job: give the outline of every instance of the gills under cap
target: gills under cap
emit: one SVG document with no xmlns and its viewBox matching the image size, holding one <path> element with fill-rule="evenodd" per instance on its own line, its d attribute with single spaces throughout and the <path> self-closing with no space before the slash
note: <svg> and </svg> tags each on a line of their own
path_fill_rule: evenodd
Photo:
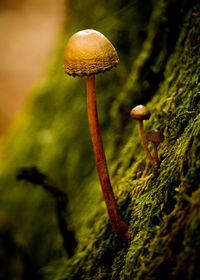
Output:
<svg viewBox="0 0 200 280">
<path fill-rule="evenodd" d="M 66 74 L 74 76 L 89 76 L 104 72 L 109 70 L 114 67 L 118 64 L 119 60 L 117 53 L 114 47 L 108 39 L 104 35 L 99 32 L 92 29 L 88 29 L 77 32 L 73 35 L 69 40 L 66 46 L 64 58 L 64 70 Z"/>
</svg>

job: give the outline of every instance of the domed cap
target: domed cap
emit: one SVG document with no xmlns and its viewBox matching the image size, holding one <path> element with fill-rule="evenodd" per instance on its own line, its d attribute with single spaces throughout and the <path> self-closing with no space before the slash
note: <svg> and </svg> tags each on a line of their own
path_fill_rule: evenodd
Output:
<svg viewBox="0 0 200 280">
<path fill-rule="evenodd" d="M 156 129 L 154 129 L 152 130 L 148 132 L 147 131 L 146 138 L 147 140 L 152 142 L 155 143 L 159 143 L 164 141 L 164 137 L 162 132 Z"/>
<path fill-rule="evenodd" d="M 97 31 L 91 29 L 87 29 L 82 31 L 75 33 L 69 40 L 66 46 L 64 58 L 64 70 L 68 75 L 79 76 L 88 76 L 97 74 L 102 72 L 102 73 L 109 70 L 118 64 L 119 60 L 117 53 L 115 49 L 111 43 L 104 35 Z"/>
<path fill-rule="evenodd" d="M 149 119 L 151 114 L 146 107 L 142 105 L 139 105 L 135 107 L 131 110 L 130 115 L 132 119 L 139 120 L 145 120 Z"/>
</svg>

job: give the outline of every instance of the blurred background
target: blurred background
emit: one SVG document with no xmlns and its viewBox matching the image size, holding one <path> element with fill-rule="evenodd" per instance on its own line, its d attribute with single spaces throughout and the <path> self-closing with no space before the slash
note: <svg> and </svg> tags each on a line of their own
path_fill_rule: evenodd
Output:
<svg viewBox="0 0 200 280">
<path fill-rule="evenodd" d="M 136 279 L 140 278 L 140 267 L 143 274 L 144 268 L 150 270 L 156 263 L 158 273 L 175 268 L 170 258 L 172 252 L 164 251 L 168 257 L 157 263 L 158 252 L 164 243 L 173 247 L 183 219 L 187 214 L 186 229 L 193 212 L 186 207 L 188 213 L 182 213 L 183 188 L 193 191 L 199 174 L 199 159 L 188 156 L 198 154 L 199 144 L 199 136 L 197 114 L 199 72 L 197 65 L 200 12 L 195 8 L 188 10 L 186 5 L 189 1 L 164 0 L 160 1 L 148 0 L 84 0 L 0 0 L 0 135 L 7 135 L 0 140 L 0 280 L 117 279 L 124 273 L 123 279 L 132 279 L 134 267 L 137 274 Z M 99 118 L 106 156 L 113 186 L 124 221 L 131 221 L 130 227 L 135 238 L 128 251 L 124 246 L 122 251 L 115 241 L 109 224 L 97 174 L 88 125 L 86 99 L 86 79 L 74 78 L 64 74 L 63 67 L 63 56 L 67 41 L 73 33 L 87 28 L 98 30 L 110 40 L 119 54 L 120 62 L 117 68 L 98 76 L 96 80 L 97 98 Z M 138 131 L 138 124 L 130 119 L 130 109 L 137 105 L 146 103 L 152 114 L 151 119 L 145 123 L 145 132 L 155 127 L 164 132 L 167 140 L 159 152 L 164 163 L 160 173 L 155 173 L 152 178 L 150 165 L 147 164 Z M 157 248 L 157 231 L 168 231 L 167 219 L 163 229 L 160 225 L 174 208 L 177 193 L 176 189 L 180 191 L 178 219 L 169 222 L 173 229 L 169 244 L 166 240 L 167 234 Z M 190 243 L 196 249 L 199 239 L 193 243 L 190 239 L 183 239 L 182 235 L 173 259 L 191 259 Z M 42 178 L 60 194 L 59 199 L 62 203 L 62 220 L 68 225 L 61 228 L 57 202 L 37 178 Z M 70 259 L 71 255 L 65 248 L 63 228 L 72 234 L 73 238 L 66 239 L 70 245 L 75 238 L 77 245 L 74 258 Z M 180 241 L 185 247 L 184 251 L 188 256 L 182 258 L 179 251 Z M 24 170 L 29 170 L 29 180 L 23 178 Z M 20 111 L 22 112 L 10 130 L 6 133 Z M 178 272 L 182 265 L 179 261 L 176 267 Z M 33 172 L 35 168 L 40 171 L 39 175 Z M 191 236 L 196 236 L 195 226 Z M 188 22 L 192 18 L 193 26 Z M 150 275 L 156 279 L 163 279 Z"/>
<path fill-rule="evenodd" d="M 36 82 L 43 76 L 48 65 L 57 39 L 63 23 L 66 12 L 64 4 L 64 0 L 1 0 L 0 3 L 0 85 L 0 134 L 4 133 L 13 121 L 23 104 L 27 94 Z"/>
</svg>

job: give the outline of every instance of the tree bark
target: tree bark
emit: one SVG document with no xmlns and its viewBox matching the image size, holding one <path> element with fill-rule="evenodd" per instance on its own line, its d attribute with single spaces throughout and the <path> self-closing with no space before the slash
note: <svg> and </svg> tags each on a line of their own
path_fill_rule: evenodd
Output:
<svg viewBox="0 0 200 280">
<path fill-rule="evenodd" d="M 200 1 L 158 1 L 154 4 L 150 1 L 128 1 L 126 5 L 115 1 L 96 4 L 95 9 L 97 16 L 96 20 L 88 11 L 92 1 L 88 0 L 83 7 L 80 0 L 71 5 L 72 16 L 68 21 L 68 32 L 72 32 L 82 18 L 86 26 L 90 22 L 108 37 L 119 52 L 121 66 L 97 79 L 100 123 L 116 198 L 122 219 L 130 226 L 131 241 L 126 246 L 114 234 L 109 222 L 99 189 L 98 179 L 96 174 L 87 121 L 86 102 L 81 79 L 68 77 L 64 81 L 64 74 L 60 69 L 66 38 L 62 38 L 57 50 L 55 61 L 44 83 L 34 91 L 33 100 L 24 114 L 12 130 L 4 149 L 0 180 L 1 195 L 0 200 L 2 217 L 14 224 L 14 228 L 8 227 L 8 223 L 2 222 L 1 237 L 12 231 L 10 242 L 14 248 L 18 238 L 30 254 L 34 269 L 41 272 L 44 279 L 140 279 L 144 280 L 167 279 L 200 279 L 200 206 L 200 184 L 199 180 L 200 168 L 200 57 Z M 17 167 L 37 166 L 52 180 L 54 185 L 67 193 L 68 203 L 66 218 L 77 238 L 78 246 L 73 257 L 69 258 L 63 254 L 62 242 L 55 218 L 53 202 L 41 189 L 15 180 Z M 137 124 L 129 119 L 130 108 L 143 103 L 151 112 L 151 118 L 144 122 L 145 133 L 151 129 L 158 129 L 164 133 L 165 141 L 158 146 L 160 165 L 159 170 L 154 170 L 146 158 L 141 145 Z M 11 252 L 4 243 L 3 251 L 9 262 L 10 271 L 14 271 L 13 260 L 17 254 L 22 268 L 27 266 L 19 252 L 15 250 Z M 148 143 L 151 154 L 154 148 Z"/>
</svg>

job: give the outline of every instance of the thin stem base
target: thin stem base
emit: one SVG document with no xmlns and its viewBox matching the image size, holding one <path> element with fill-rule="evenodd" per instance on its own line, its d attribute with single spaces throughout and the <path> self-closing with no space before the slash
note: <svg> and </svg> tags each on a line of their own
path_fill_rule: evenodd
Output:
<svg viewBox="0 0 200 280">
<path fill-rule="evenodd" d="M 144 136 L 143 122 L 142 120 L 138 120 L 139 124 L 139 128 L 142 142 L 143 147 L 147 156 L 147 157 L 151 163 L 154 168 L 157 168 L 157 164 L 155 163 L 153 158 L 152 157 L 150 152 L 147 146 L 146 141 L 145 134 Z"/>
<path fill-rule="evenodd" d="M 97 169 L 102 190 L 108 213 L 113 230 L 117 233 L 118 237 L 119 237 L 125 241 L 129 240 L 128 226 L 121 220 L 114 195 L 109 176 L 103 145 L 103 143 L 100 131 L 96 102 L 95 85 L 95 76 L 87 76 L 87 92 L 88 112 L 88 116 L 89 124 L 94 151 Z"/>
</svg>

